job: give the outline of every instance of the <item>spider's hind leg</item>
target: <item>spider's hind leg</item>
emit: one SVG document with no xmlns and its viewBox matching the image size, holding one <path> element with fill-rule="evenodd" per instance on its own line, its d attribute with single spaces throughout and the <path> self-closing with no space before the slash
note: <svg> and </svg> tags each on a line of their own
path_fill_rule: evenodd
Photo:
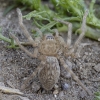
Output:
<svg viewBox="0 0 100 100">
<path fill-rule="evenodd" d="M 42 60 L 39 66 L 38 66 L 30 76 L 28 76 L 26 80 L 24 80 L 22 87 L 21 85 L 21 90 L 23 90 L 29 86 L 32 80 L 41 69 L 43 69 L 44 63 Z M 43 66 L 40 66 L 41 65 Z"/>
<path fill-rule="evenodd" d="M 63 58 L 59 58 L 60 62 L 67 72 L 69 72 L 74 80 L 86 91 L 89 95 L 93 95 L 92 94 L 89 90 L 78 78 L 74 73 L 66 64 Z"/>
</svg>

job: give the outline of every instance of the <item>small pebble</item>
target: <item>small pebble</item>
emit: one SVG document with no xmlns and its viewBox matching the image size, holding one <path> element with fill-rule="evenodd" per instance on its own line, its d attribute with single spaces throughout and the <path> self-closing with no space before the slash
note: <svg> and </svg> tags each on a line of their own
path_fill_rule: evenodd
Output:
<svg viewBox="0 0 100 100">
<path fill-rule="evenodd" d="M 30 99 L 26 97 L 18 96 L 22 99 L 20 100 L 30 100 Z M 18 98 L 18 100 L 19 100 L 19 99 Z"/>
<path fill-rule="evenodd" d="M 11 88 L 15 88 L 12 83 L 8 80 L 7 79 L 7 83 Z"/>
<path fill-rule="evenodd" d="M 54 87 L 56 89 L 58 89 L 58 85 L 56 83 Z"/>
<path fill-rule="evenodd" d="M 83 98 L 87 96 L 86 92 L 84 91 L 80 91 L 80 97 Z"/>
<path fill-rule="evenodd" d="M 85 52 L 85 55 L 88 55 L 88 52 Z"/>
<path fill-rule="evenodd" d="M 0 86 L 4 86 L 6 85 L 2 82 L 0 82 Z"/>
<path fill-rule="evenodd" d="M 100 72 L 100 63 L 98 64 L 94 67 L 93 68 L 98 72 Z"/>
<path fill-rule="evenodd" d="M 57 98 L 57 95 L 54 95 L 55 98 Z"/>
<path fill-rule="evenodd" d="M 62 90 L 59 94 L 59 97 L 63 97 L 64 96 L 64 92 Z"/>
<path fill-rule="evenodd" d="M 36 92 L 40 89 L 40 85 L 39 85 L 35 82 L 34 81 L 32 85 L 32 89 L 35 93 Z"/>
<path fill-rule="evenodd" d="M 9 14 L 8 17 L 8 19 L 11 19 L 11 14 Z"/>
<path fill-rule="evenodd" d="M 54 90 L 53 93 L 55 95 L 59 94 L 58 93 L 58 90 Z"/>
<path fill-rule="evenodd" d="M 64 82 L 60 85 L 62 85 L 62 89 L 66 91 L 68 90 L 69 86 L 67 83 Z"/>
</svg>

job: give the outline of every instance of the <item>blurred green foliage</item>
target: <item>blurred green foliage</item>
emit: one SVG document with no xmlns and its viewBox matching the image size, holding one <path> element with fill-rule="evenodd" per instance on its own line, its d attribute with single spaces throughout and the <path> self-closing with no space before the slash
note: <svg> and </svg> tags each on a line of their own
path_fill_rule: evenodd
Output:
<svg viewBox="0 0 100 100">
<path fill-rule="evenodd" d="M 49 5 L 49 3 L 53 5 L 53 7 L 52 9 L 47 5 L 40 0 L 13 0 L 13 4 L 6 9 L 4 13 L 5 14 L 11 10 L 12 9 L 16 7 L 21 7 L 20 5 L 24 5 L 22 7 L 21 9 L 29 9 L 32 11 L 28 14 L 23 16 L 23 18 L 26 18 L 28 20 L 33 20 L 34 23 L 44 34 L 46 31 L 53 32 L 54 27 L 55 28 L 58 29 L 59 32 L 67 32 L 68 28 L 66 25 L 62 25 L 62 24 L 53 20 L 53 18 L 56 18 L 62 20 L 71 22 L 73 25 L 73 30 L 74 34 L 81 26 L 81 22 L 82 22 L 83 15 L 87 8 L 89 11 L 89 15 L 88 13 L 86 24 L 87 22 L 87 30 L 85 36 L 92 39 L 97 40 L 100 38 L 100 19 L 97 18 L 94 13 L 94 5 L 96 0 L 93 0 L 91 1 L 89 9 L 87 7 L 83 0 L 52 0 L 48 3 Z M 11 39 L 8 39 L 0 34 L 0 39 L 10 43 L 13 44 Z M 36 32 L 35 36 L 38 36 L 38 33 Z M 78 34 L 82 33 L 80 32 L 82 31 L 78 31 Z M 34 30 L 31 31 L 35 32 Z M 6 41 L 7 40 L 9 41 Z"/>
<path fill-rule="evenodd" d="M 96 92 L 95 95 L 95 100 L 100 100 L 100 92 Z"/>
</svg>

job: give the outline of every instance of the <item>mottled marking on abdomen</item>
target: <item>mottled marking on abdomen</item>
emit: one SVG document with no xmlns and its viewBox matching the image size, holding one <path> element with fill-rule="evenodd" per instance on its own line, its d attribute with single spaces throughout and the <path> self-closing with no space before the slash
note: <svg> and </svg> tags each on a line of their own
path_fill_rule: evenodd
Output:
<svg viewBox="0 0 100 100">
<path fill-rule="evenodd" d="M 46 90 L 51 90 L 58 81 L 60 74 L 60 68 L 59 63 L 56 57 L 53 57 L 49 56 L 45 58 L 48 58 L 46 59 L 46 63 L 43 68 L 44 69 L 40 70 L 38 75 L 40 83 L 41 83 L 43 88 Z"/>
</svg>

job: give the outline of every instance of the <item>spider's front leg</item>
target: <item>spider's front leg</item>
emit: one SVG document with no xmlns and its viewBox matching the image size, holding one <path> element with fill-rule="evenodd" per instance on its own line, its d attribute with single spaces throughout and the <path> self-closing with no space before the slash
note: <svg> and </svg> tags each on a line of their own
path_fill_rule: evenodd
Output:
<svg viewBox="0 0 100 100">
<path fill-rule="evenodd" d="M 57 19 L 54 18 L 54 20 L 64 24 L 67 25 L 68 25 L 68 31 L 67 44 L 68 49 L 69 48 L 71 44 L 71 40 L 72 30 L 72 24 L 71 23 L 66 21 L 67 22 Z M 55 30 L 57 36 L 60 34 L 56 31 L 58 30 Z"/>
<path fill-rule="evenodd" d="M 66 64 L 63 58 L 59 58 L 60 62 L 62 65 L 67 71 L 68 72 L 70 73 L 73 78 L 85 91 L 90 95 L 91 95 L 91 93 L 86 87 L 78 78 L 74 73 Z"/>
<path fill-rule="evenodd" d="M 55 20 L 66 25 L 68 25 L 68 31 L 67 44 L 66 43 L 62 37 L 60 36 L 59 35 L 58 30 L 55 29 L 54 32 L 55 30 L 56 36 L 61 44 L 62 45 L 64 46 L 64 50 L 65 54 L 63 54 L 67 57 L 70 56 L 75 57 L 75 54 L 72 52 L 75 50 L 72 49 L 71 51 L 71 44 L 72 30 L 72 24 L 69 22 L 58 19 L 53 19 Z M 66 53 L 67 50 L 68 53 Z"/>
<path fill-rule="evenodd" d="M 39 33 L 40 36 L 36 37 L 35 40 L 35 44 L 34 55 L 33 53 L 35 59 L 36 58 L 38 57 L 38 46 L 40 43 L 41 39 L 43 36 L 42 32 L 37 28 L 34 29 Z"/>
<path fill-rule="evenodd" d="M 33 39 L 29 33 L 27 29 L 23 23 L 23 20 L 21 11 L 18 7 L 17 10 L 19 20 L 19 24 L 23 32 L 26 37 L 26 39 L 27 37 L 30 43 L 31 43 L 34 48 L 35 44 L 35 43 Z"/>
<path fill-rule="evenodd" d="M 34 55 L 31 53 L 22 45 L 21 44 L 17 37 L 15 35 L 11 34 L 10 35 L 16 42 L 23 51 L 29 56 L 33 58 L 34 58 Z"/>
<path fill-rule="evenodd" d="M 25 48 L 25 47 L 21 45 L 18 39 L 19 38 L 17 38 L 12 34 L 10 34 L 13 39 L 14 37 L 14 39 L 21 49 L 27 53 L 27 55 L 31 56 L 29 57 L 37 58 L 38 54 L 38 48 L 37 47 L 39 43 L 40 39 L 40 38 L 34 41 L 33 39 L 27 30 L 24 24 L 23 25 L 23 20 L 21 10 L 17 8 L 17 10 L 19 21 L 20 26 L 23 31 L 24 35 L 26 36 L 33 47 L 36 47 L 33 54 L 31 53 L 26 49 Z M 40 36 L 42 36 L 42 32 L 40 32 L 38 28 L 36 28 L 34 29 L 40 33 Z"/>
<path fill-rule="evenodd" d="M 36 45 L 36 43 L 33 39 L 29 33 L 27 29 L 23 23 L 23 20 L 21 11 L 18 7 L 17 10 L 19 20 L 19 24 L 23 32 L 26 37 L 26 39 L 27 37 L 29 41 L 34 48 Z M 30 56 L 34 58 L 35 57 L 37 57 L 38 51 L 37 53 L 37 48 L 35 49 L 33 54 L 32 54 L 27 50 L 20 44 L 18 39 L 13 35 L 12 37 L 13 37 L 18 44 L 20 48 L 24 51 Z"/>
<path fill-rule="evenodd" d="M 81 41 L 83 38 L 85 34 L 86 30 L 86 19 L 88 14 L 88 10 L 86 10 L 84 15 L 83 18 L 81 28 L 80 27 L 81 33 L 79 37 L 76 41 L 73 47 L 74 51 L 76 50 L 78 46 L 81 42 Z"/>
</svg>

